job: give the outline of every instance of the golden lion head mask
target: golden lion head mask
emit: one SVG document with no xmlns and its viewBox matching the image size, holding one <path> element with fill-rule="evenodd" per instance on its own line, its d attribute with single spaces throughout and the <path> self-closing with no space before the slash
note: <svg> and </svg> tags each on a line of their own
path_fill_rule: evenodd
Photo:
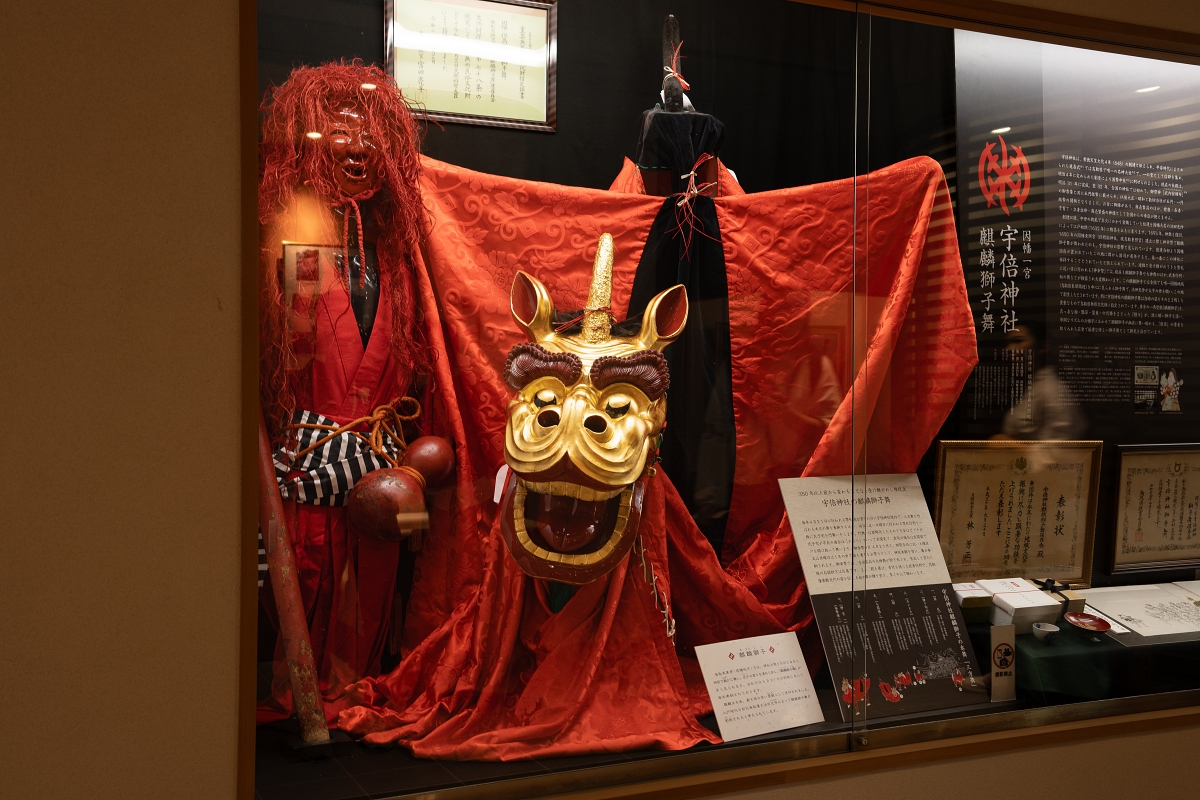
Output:
<svg viewBox="0 0 1200 800">
<path fill-rule="evenodd" d="M 517 393 L 506 409 L 505 460 L 511 470 L 504 488 L 501 510 L 502 528 L 507 546 L 520 567 L 529 575 L 577 585 L 585 584 L 607 573 L 629 552 L 638 531 L 646 476 L 655 462 L 665 415 L 669 372 L 661 351 L 682 333 L 689 309 L 684 286 L 678 285 L 654 297 L 646 308 L 636 335 L 614 335 L 610 311 L 614 245 L 607 232 L 599 239 L 586 309 L 573 321 L 555 326 L 555 308 L 543 283 L 519 271 L 510 294 L 512 315 L 531 340 L 512 348 L 505 364 L 505 380 Z"/>
</svg>

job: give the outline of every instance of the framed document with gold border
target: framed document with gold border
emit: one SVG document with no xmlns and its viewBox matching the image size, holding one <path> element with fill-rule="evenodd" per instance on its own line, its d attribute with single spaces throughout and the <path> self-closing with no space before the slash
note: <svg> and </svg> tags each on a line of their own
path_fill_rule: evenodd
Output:
<svg viewBox="0 0 1200 800">
<path fill-rule="evenodd" d="M 1015 577 L 1052 579 L 1079 587 L 1088 586 L 1091 580 L 1102 441 L 943 441 L 939 442 L 934 521 L 952 581 Z"/>
<path fill-rule="evenodd" d="M 385 65 L 417 115 L 440 122 L 452 122 L 554 132 L 556 125 L 557 0 L 385 0 Z"/>
<path fill-rule="evenodd" d="M 1119 445 L 1119 473 L 1116 517 L 1110 566 L 1113 572 L 1151 571 L 1192 567 L 1200 567 L 1200 443 L 1146 445 Z"/>
</svg>

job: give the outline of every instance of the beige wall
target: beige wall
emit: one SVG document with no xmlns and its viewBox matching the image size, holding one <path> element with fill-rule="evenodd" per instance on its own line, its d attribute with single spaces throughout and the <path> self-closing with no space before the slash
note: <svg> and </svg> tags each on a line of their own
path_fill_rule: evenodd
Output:
<svg viewBox="0 0 1200 800">
<path fill-rule="evenodd" d="M 0 4 L 0 205 L 0 411 L 5 427 L 0 479 L 0 796 L 8 798 L 232 798 L 235 784 L 238 633 L 240 259 L 238 104 L 238 3 L 234 0 L 14 0 Z"/>
<path fill-rule="evenodd" d="M 0 270 L 0 412 L 7 428 L 0 473 L 0 710 L 0 795 L 16 798 L 233 798 L 235 785 L 238 621 L 240 287 L 239 282 L 238 5 L 234 0 L 94 0 L 9 2 L 0 5 L 0 143 Z M 1053 762 L 1065 786 L 1114 787 L 1044 754 L 1023 753 L 894 771 L 807 785 L 806 797 L 908 797 L 936 785 L 955 795 L 981 785 L 977 773 L 998 780 Z M 1195 752 L 1200 741 L 1192 731 L 1185 748 L 1167 734 L 1074 747 L 1137 795 L 1173 767 L 1168 752 Z M 1058 1 L 1038 5 L 1200 32 L 1200 2 Z M 1151 768 L 1113 770 L 1132 753 Z"/>
</svg>

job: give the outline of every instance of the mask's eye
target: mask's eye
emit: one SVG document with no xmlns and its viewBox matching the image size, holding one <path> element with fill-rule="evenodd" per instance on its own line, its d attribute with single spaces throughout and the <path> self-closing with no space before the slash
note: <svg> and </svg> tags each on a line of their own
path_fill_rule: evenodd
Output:
<svg viewBox="0 0 1200 800">
<path fill-rule="evenodd" d="M 548 389 L 543 389 L 536 393 L 533 402 L 536 407 L 541 408 L 550 405 L 554 405 L 559 402 L 554 392 Z"/>
<path fill-rule="evenodd" d="M 616 419 L 625 415 L 629 410 L 631 406 L 631 399 L 624 395 L 616 394 L 609 398 L 606 405 L 605 411 L 611 418 Z"/>
</svg>

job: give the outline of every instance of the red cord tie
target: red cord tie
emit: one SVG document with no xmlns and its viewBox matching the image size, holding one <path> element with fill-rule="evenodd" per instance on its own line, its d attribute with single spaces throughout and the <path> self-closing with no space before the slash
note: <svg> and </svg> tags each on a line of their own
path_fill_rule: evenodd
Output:
<svg viewBox="0 0 1200 800">
<path fill-rule="evenodd" d="M 697 170 L 705 163 L 714 157 L 708 153 L 702 153 L 690 172 L 681 175 L 680 177 L 688 180 L 687 187 L 680 197 L 676 205 L 681 207 L 689 203 L 697 196 L 704 193 L 716 185 L 716 182 L 710 182 L 697 186 L 696 182 L 697 174 Z"/>
<path fill-rule="evenodd" d="M 599 307 L 586 307 L 575 317 L 555 327 L 555 332 L 561 334 L 577 323 L 582 322 L 588 313 L 597 312 L 605 312 L 612 321 L 615 321 L 615 317 L 612 312 L 610 306 L 603 306 Z"/>
<path fill-rule="evenodd" d="M 356 195 L 344 198 L 343 221 L 343 261 L 346 271 L 347 280 L 349 280 L 351 262 L 349 255 L 349 224 L 352 209 L 356 220 L 357 230 L 357 246 L 360 256 L 359 290 L 365 289 L 366 261 L 365 243 L 363 239 L 363 225 L 358 201 L 370 199 L 376 191 L 372 189 Z"/>
<path fill-rule="evenodd" d="M 710 153 L 702 153 L 693 166 L 691 171 L 680 176 L 688 180 L 687 189 L 677 195 L 676 210 L 677 226 L 670 232 L 679 231 L 684 235 L 684 256 L 688 254 L 693 234 L 701 223 L 692 206 L 692 201 L 698 196 L 705 193 L 715 186 L 717 182 L 710 182 L 698 185 L 696 182 L 697 172 L 703 164 L 715 157 Z M 699 232 L 714 241 L 718 241 L 705 232 L 701 227 Z"/>
<path fill-rule="evenodd" d="M 286 426 L 286 430 L 310 429 L 331 431 L 291 457 L 295 464 L 307 454 L 323 446 L 333 439 L 343 434 L 348 434 L 363 443 L 377 456 L 394 468 L 400 467 L 399 460 L 391 456 L 386 447 L 385 437 L 391 441 L 398 454 L 402 456 L 407 447 L 403 432 L 403 422 L 415 420 L 421 413 L 421 405 L 416 399 L 409 396 L 402 396 L 374 409 L 372 413 L 358 418 L 344 425 L 330 425 L 311 423 L 298 423 Z M 364 423 L 370 427 L 364 434 L 353 430 Z M 424 487 L 424 478 L 419 480 Z"/>
<path fill-rule="evenodd" d="M 680 50 L 683 44 L 682 39 L 674 51 L 670 61 L 670 65 L 663 67 L 665 74 L 662 88 L 665 92 L 666 85 L 668 80 L 673 77 L 678 81 L 682 89 L 686 91 L 690 89 L 690 85 L 677 70 L 678 62 L 680 55 Z"/>
</svg>

